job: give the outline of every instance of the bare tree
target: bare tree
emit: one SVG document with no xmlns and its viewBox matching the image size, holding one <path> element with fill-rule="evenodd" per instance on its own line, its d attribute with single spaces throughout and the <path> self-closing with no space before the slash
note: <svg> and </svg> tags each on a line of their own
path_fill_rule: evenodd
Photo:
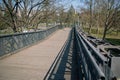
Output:
<svg viewBox="0 0 120 80">
<path fill-rule="evenodd" d="M 14 32 L 18 32 L 20 28 L 22 32 L 22 27 L 25 28 L 25 27 L 28 28 L 33 26 L 37 24 L 38 24 L 38 22 L 41 16 L 42 17 L 42 15 L 40 15 L 40 13 L 44 6 L 45 7 L 44 5 L 43 5 L 45 1 L 48 1 L 46 0 L 40 0 L 36 1 L 30 0 L 2 0 L 5 6 L 6 11 L 5 14 L 6 14 L 10 17 L 6 20 L 10 19 L 9 20 L 9 22 L 7 21 L 7 23 L 11 25 L 11 29 L 12 28 Z"/>
<path fill-rule="evenodd" d="M 104 40 L 106 38 L 106 34 L 112 30 L 113 32 L 113 30 L 117 32 L 119 32 L 120 15 L 120 1 L 118 0 L 90 0 L 87 2 L 91 2 L 92 5 L 88 5 L 90 6 L 82 10 L 81 17 L 82 20 L 81 20 L 84 24 L 86 23 L 88 24 L 89 22 L 89 28 L 88 32 L 90 33 L 91 30 L 90 30 L 92 26 L 96 26 L 97 28 L 97 32 L 99 32 L 99 27 L 100 27 L 104 28 L 103 35 L 102 39 Z M 90 15 L 89 16 L 88 11 L 90 11 Z"/>
<path fill-rule="evenodd" d="M 115 24 L 117 22 L 119 23 L 118 21 L 119 21 L 120 18 L 120 15 L 118 15 L 119 14 L 119 9 L 120 9 L 120 1 L 119 0 L 106 0 L 106 1 L 104 1 L 104 4 L 106 4 L 104 6 L 106 6 L 104 7 L 104 12 L 105 12 L 105 19 L 104 19 L 104 33 L 103 33 L 103 38 L 102 38 L 104 40 L 108 31 L 112 28 L 114 27 L 115 30 Z M 116 26 L 117 26 L 117 23 Z M 105 8 L 105 7 L 107 7 Z"/>
<path fill-rule="evenodd" d="M 7 24 L 10 24 L 14 32 L 17 32 L 17 24 L 16 20 L 17 18 L 16 14 L 18 9 L 18 4 L 22 2 L 17 0 L 16 1 L 15 0 L 13 4 L 12 1 L 13 0 L 2 0 L 5 6 L 5 10 L 7 14 L 8 13 L 9 18 L 10 17 L 9 23 Z M 12 22 L 12 26 L 11 24 Z"/>
</svg>

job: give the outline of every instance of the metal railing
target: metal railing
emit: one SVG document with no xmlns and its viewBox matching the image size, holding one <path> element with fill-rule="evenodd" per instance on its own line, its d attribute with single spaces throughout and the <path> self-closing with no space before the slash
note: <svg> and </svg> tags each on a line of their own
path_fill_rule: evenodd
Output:
<svg viewBox="0 0 120 80">
<path fill-rule="evenodd" d="M 108 58 L 102 55 L 98 50 L 98 49 L 93 46 L 87 39 L 86 35 L 84 34 L 83 33 L 78 27 L 75 27 L 76 39 L 77 39 L 76 43 L 77 41 L 77 46 L 79 47 L 78 49 L 80 53 L 79 54 L 81 55 L 79 55 L 81 58 L 83 69 L 85 77 L 86 80 L 112 80 L 115 76 L 112 71 L 110 65 L 111 64 L 110 61 L 111 58 Z"/>
<path fill-rule="evenodd" d="M 6 35 L 0 36 L 0 56 L 2 56 L 6 54 L 11 53 L 15 51 L 30 45 L 39 41 L 45 38 L 50 35 L 50 34 L 54 32 L 60 28 L 60 26 L 57 26 L 50 28 L 46 30 L 33 32 L 21 33 L 14 34 L 8 35 Z"/>
<path fill-rule="evenodd" d="M 104 68 L 105 62 L 106 64 L 106 59 L 101 55 L 99 54 L 101 53 L 99 53 L 94 49 L 90 45 L 84 38 L 77 30 L 75 27 L 75 35 L 77 44 L 76 44 L 78 48 L 77 48 L 79 52 L 80 62 L 81 60 L 81 65 L 83 69 L 83 73 L 85 78 L 85 80 L 105 80 L 106 78 L 104 72 L 102 68 Z"/>
<path fill-rule="evenodd" d="M 84 80 L 82 79 L 87 80 L 109 80 L 107 79 L 106 78 L 106 77 L 103 71 L 99 65 L 96 60 L 97 60 L 91 53 L 87 47 L 87 46 L 84 41 L 80 36 L 80 35 L 76 29 L 72 29 L 70 33 L 70 35 L 73 34 L 74 32 L 74 42 L 76 43 L 72 44 L 77 47 L 75 47 L 77 52 L 76 54 L 74 53 L 71 54 L 77 55 L 78 60 L 77 58 L 79 64 L 78 65 L 80 69 L 78 69 L 78 73 L 80 74 L 78 74 L 80 79 L 77 80 Z M 60 59 L 60 58 L 64 53 L 65 55 L 64 51 L 68 50 L 68 49 L 70 46 L 71 41 L 71 37 L 69 36 L 68 40 L 67 41 L 62 48 L 60 52 L 56 58 L 54 62 L 48 72 L 44 79 L 45 80 L 49 80 L 51 77 L 50 78 L 51 74 L 54 74 L 55 77 L 54 68 L 56 71 L 56 67 L 57 67 L 59 66 L 55 66 L 59 63 Z M 103 60 L 102 63 L 106 62 L 106 60 Z M 101 60 L 103 59 L 102 57 Z M 66 74 L 61 74 L 64 75 Z M 100 61 L 99 63 L 101 63 Z M 58 75 L 57 73 L 56 75 Z"/>
<path fill-rule="evenodd" d="M 85 36 L 82 36 L 78 30 L 78 29 L 75 28 L 71 30 L 71 34 L 69 35 L 74 34 L 74 42 L 76 43 L 72 44 L 75 46 L 76 53 L 72 53 L 72 54 L 77 55 L 78 65 L 77 65 L 79 69 L 78 70 L 79 79 L 76 80 L 111 80 L 111 71 L 108 65 L 108 62 L 105 57 L 96 50 L 84 37 Z M 52 78 L 55 77 L 55 74 L 58 75 L 58 74 L 54 73 L 54 70 L 58 70 L 55 68 L 59 66 L 57 65 L 59 62 L 61 58 L 60 57 L 64 54 L 65 54 L 64 52 L 70 47 L 71 39 L 70 35 L 67 41 L 62 48 L 60 52 L 56 58 L 54 62 L 48 72 L 44 79 L 45 80 L 51 79 L 51 77 L 52 76 Z M 63 76 L 66 74 L 62 74 Z M 52 73 L 54 76 L 51 75 Z"/>
</svg>

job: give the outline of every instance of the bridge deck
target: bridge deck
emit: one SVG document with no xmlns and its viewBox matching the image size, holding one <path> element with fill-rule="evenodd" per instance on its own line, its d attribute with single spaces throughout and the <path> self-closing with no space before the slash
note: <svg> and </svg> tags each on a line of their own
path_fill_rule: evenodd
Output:
<svg viewBox="0 0 120 80">
<path fill-rule="evenodd" d="M 55 58 L 59 52 L 63 45 L 66 40 L 70 30 L 69 28 L 66 28 L 58 31 L 50 37 L 47 39 L 33 46 L 23 50 L 13 55 L 8 57 L 1 60 L 0 61 L 0 80 L 43 80 L 43 79 L 45 75 L 49 69 Z"/>
</svg>

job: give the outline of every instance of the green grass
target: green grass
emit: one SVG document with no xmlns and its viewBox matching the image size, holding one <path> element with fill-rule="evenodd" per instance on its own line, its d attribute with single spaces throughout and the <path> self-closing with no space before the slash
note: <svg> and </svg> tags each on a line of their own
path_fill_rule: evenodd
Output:
<svg viewBox="0 0 120 80">
<path fill-rule="evenodd" d="M 106 35 L 106 40 L 111 43 L 115 45 L 120 45 L 120 31 L 117 36 L 116 32 L 113 31 L 111 32 L 110 33 Z M 91 35 L 97 38 L 102 38 L 103 34 L 103 28 L 100 28 L 99 30 L 99 34 L 97 34 L 97 29 L 93 28 L 92 30 L 91 28 Z M 85 32 L 88 32 L 89 29 L 87 28 L 83 28 Z"/>
<path fill-rule="evenodd" d="M 106 39 L 107 41 L 115 45 L 120 45 L 120 39 L 107 38 Z"/>
</svg>

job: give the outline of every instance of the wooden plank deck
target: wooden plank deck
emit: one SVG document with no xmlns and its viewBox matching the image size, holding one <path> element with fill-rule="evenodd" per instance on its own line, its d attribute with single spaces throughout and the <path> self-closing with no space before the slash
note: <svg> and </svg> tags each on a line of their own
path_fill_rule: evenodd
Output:
<svg viewBox="0 0 120 80">
<path fill-rule="evenodd" d="M 40 42 L 37 44 L 23 50 L 15 54 L 5 58 L 1 60 L 0 61 L 0 80 L 43 80 L 44 77 L 49 69 L 55 58 L 59 52 L 66 40 L 70 31 L 69 27 L 64 29 L 60 30 L 56 32 L 50 37 L 49 38 L 44 40 L 45 41 Z"/>
</svg>

